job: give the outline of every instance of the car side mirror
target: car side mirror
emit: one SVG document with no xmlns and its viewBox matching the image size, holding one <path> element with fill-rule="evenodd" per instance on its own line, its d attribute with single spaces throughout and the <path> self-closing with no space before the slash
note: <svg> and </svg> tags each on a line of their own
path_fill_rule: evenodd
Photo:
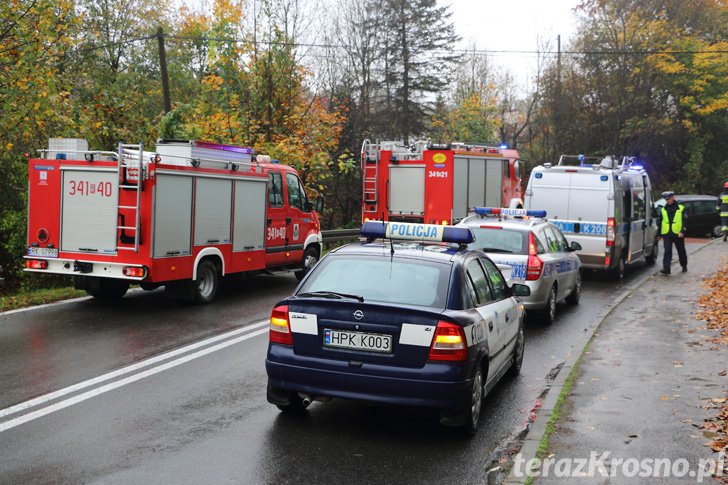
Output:
<svg viewBox="0 0 728 485">
<path fill-rule="evenodd" d="M 573 252 L 577 251 L 582 250 L 582 248 L 581 244 L 575 241 L 572 241 L 569 248 L 570 251 Z"/>
<path fill-rule="evenodd" d="M 313 209 L 313 205 L 310 201 L 306 201 L 304 205 L 304 212 L 311 212 Z"/>
<path fill-rule="evenodd" d="M 324 200 L 323 196 L 319 196 L 316 201 L 315 205 L 315 209 L 317 213 L 321 214 L 323 212 L 324 208 Z"/>
<path fill-rule="evenodd" d="M 511 286 L 511 295 L 519 297 L 526 297 L 531 295 L 531 291 L 529 286 L 521 284 L 515 283 Z"/>
</svg>

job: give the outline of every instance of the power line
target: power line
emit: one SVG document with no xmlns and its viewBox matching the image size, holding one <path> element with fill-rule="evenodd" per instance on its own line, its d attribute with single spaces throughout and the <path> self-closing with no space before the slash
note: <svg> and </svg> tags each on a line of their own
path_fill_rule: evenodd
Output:
<svg viewBox="0 0 728 485">
<path fill-rule="evenodd" d="M 728 50 L 668 50 L 664 49 L 658 50 L 561 50 L 519 50 L 497 49 L 450 49 L 446 50 L 434 50 L 456 54 L 487 55 L 543 55 L 547 56 L 570 55 L 576 56 L 587 55 L 612 55 L 616 56 L 631 55 L 641 56 L 658 55 L 673 55 L 720 54 L 728 54 Z M 355 46 L 344 44 L 331 44 L 273 41 L 265 41 L 257 40 L 255 43 L 273 46 L 318 48 L 331 49 L 351 49 Z M 214 37 L 200 36 L 196 37 L 186 36 L 166 36 L 171 40 L 197 42 L 253 43 L 253 40 L 225 37 Z"/>
</svg>

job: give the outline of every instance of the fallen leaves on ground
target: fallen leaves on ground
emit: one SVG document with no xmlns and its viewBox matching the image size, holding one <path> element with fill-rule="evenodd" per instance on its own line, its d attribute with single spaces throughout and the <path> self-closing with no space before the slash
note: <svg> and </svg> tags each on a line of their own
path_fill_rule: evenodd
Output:
<svg viewBox="0 0 728 485">
<path fill-rule="evenodd" d="M 719 330 L 720 336 L 711 340 L 714 342 L 728 345 L 728 258 L 723 258 L 719 267 L 720 268 L 718 272 L 704 280 L 702 285 L 706 292 L 699 298 L 698 303 L 702 310 L 697 314 L 697 318 L 707 322 L 707 328 L 714 330 Z"/>
<path fill-rule="evenodd" d="M 703 288 L 707 291 L 699 298 L 698 303 L 702 310 L 697 314 L 697 318 L 706 321 L 708 328 L 719 332 L 718 336 L 711 339 L 711 342 L 728 345 L 728 259 L 723 257 L 717 273 L 703 280 Z M 704 444 L 717 453 L 728 449 L 728 397 L 710 399 L 710 407 L 718 410 L 718 414 L 714 418 L 708 419 L 699 427 L 713 440 Z M 728 469 L 724 469 L 722 474 L 716 473 L 718 480 L 724 483 L 728 483 Z M 718 375 L 725 376 L 725 370 Z"/>
</svg>

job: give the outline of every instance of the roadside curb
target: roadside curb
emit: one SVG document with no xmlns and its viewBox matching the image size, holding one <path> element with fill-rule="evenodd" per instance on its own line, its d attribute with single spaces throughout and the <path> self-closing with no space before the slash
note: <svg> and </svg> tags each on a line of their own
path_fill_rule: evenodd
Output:
<svg viewBox="0 0 728 485">
<path fill-rule="evenodd" d="M 33 305 L 0 312 L 0 317 L 3 317 L 15 314 L 37 310 L 74 303 L 91 300 L 95 297 L 92 296 L 82 296 L 68 299 L 64 299 L 48 303 L 45 303 L 37 305 Z M 140 288 L 132 288 L 127 292 L 128 296 L 146 291 Z"/>
<path fill-rule="evenodd" d="M 579 361 L 601 326 L 618 306 L 635 291 L 656 275 L 659 271 L 660 262 L 657 260 L 655 268 L 621 292 L 612 303 L 595 316 L 594 320 L 585 330 L 584 334 L 574 347 L 574 351 L 570 354 L 547 390 L 541 406 L 534 421 L 529 428 L 519 452 L 524 462 L 527 463 L 536 457 L 539 446 L 547 431 L 547 426 L 550 421 L 559 398 L 566 382 L 570 375 L 579 368 Z M 512 467 L 504 483 L 508 485 L 525 484 L 529 479 L 528 474 L 518 477 L 513 474 Z M 695 254 L 707 247 L 718 242 L 722 242 L 719 237 L 691 251 L 689 255 Z M 672 266 L 680 265 L 675 261 Z"/>
</svg>

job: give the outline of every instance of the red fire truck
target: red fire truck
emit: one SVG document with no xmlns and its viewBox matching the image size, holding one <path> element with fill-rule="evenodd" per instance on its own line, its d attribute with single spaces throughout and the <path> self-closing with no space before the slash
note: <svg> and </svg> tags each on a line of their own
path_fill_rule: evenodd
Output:
<svg viewBox="0 0 728 485">
<path fill-rule="evenodd" d="M 373 220 L 386 220 L 443 224 L 450 224 L 464 218 L 472 208 L 479 206 L 499 207 L 520 206 L 523 194 L 519 156 L 517 151 L 499 147 L 461 144 L 437 146 L 424 141 L 415 143 L 413 147 L 406 147 L 400 142 L 387 142 L 375 143 L 365 140 L 362 146 L 362 221 Z"/>
<path fill-rule="evenodd" d="M 229 274 L 294 271 L 300 279 L 321 256 L 322 239 L 318 217 L 295 170 L 260 155 L 256 157 L 252 149 L 204 142 L 159 141 L 154 152 L 145 152 L 142 145 L 119 145 L 118 152 L 89 151 L 85 141 L 77 139 L 51 139 L 50 149 L 41 151 L 40 158 L 29 159 L 28 247 L 25 263 L 25 271 L 74 275 L 76 286 L 97 297 L 122 297 L 132 282 L 139 282 L 144 290 L 164 286 L 175 298 L 206 304 L 214 299 L 221 277 Z"/>
</svg>

